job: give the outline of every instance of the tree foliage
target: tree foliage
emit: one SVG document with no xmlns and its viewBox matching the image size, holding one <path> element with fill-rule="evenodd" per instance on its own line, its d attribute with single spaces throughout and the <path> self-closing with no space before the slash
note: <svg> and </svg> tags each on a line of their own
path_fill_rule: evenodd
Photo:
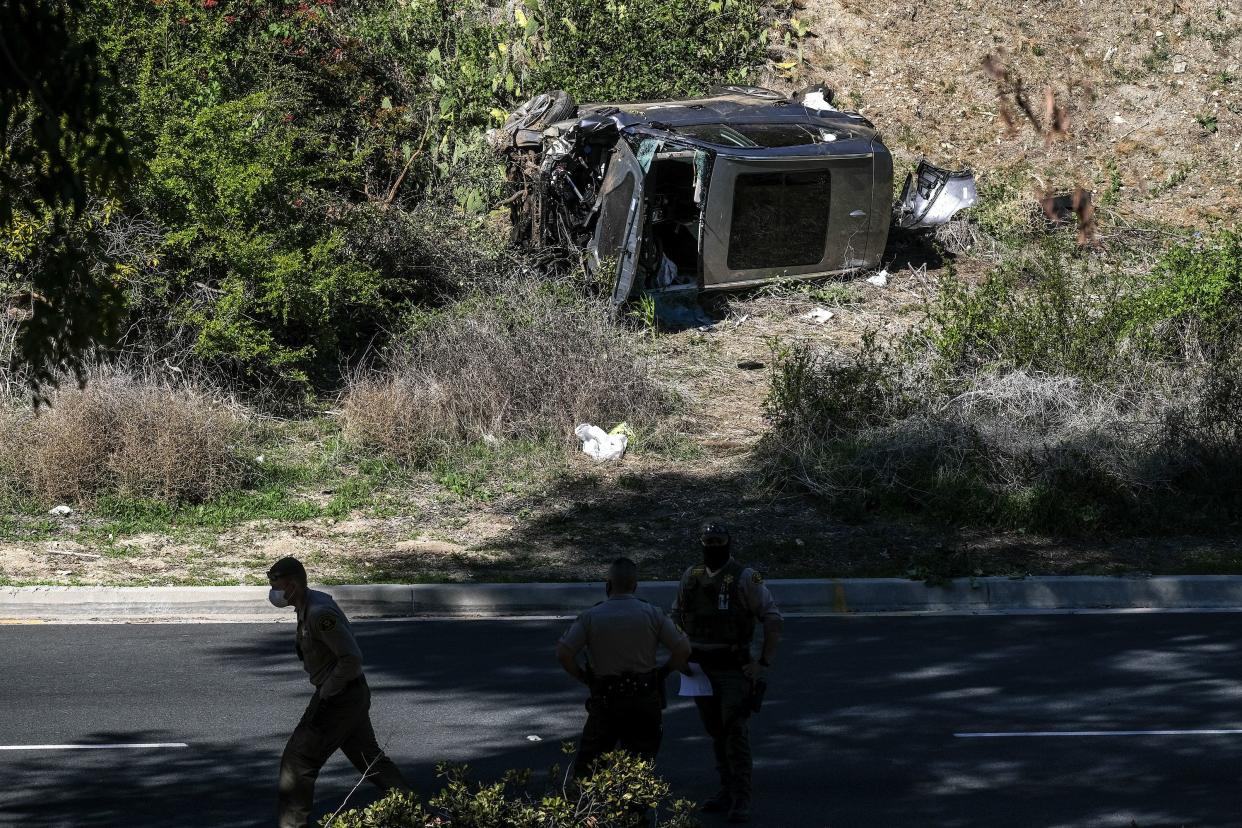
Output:
<svg viewBox="0 0 1242 828">
<path fill-rule="evenodd" d="M 71 369 L 81 374 L 82 356 L 94 343 L 114 337 L 120 318 L 120 294 L 109 262 L 88 252 L 99 244 L 96 225 L 82 219 L 91 196 L 106 196 L 121 182 L 128 169 L 127 146 L 106 102 L 112 84 L 96 41 L 84 28 L 84 4 L 79 0 L 5 0 L 0 11 L 0 255 L 22 253 L 27 267 L 19 292 L 7 297 L 3 313 L 25 320 L 15 357 L 30 368 L 35 382 L 54 382 L 60 370 Z"/>
<path fill-rule="evenodd" d="M 91 306 L 124 310 L 123 320 L 76 311 L 35 317 L 26 328 L 31 343 L 64 327 L 68 354 L 101 331 L 82 320 L 124 322 L 128 344 L 223 371 L 248 385 L 304 392 L 334 385 L 341 366 L 384 337 L 410 309 L 452 297 L 489 256 L 486 211 L 503 194 L 503 174 L 481 137 L 519 102 L 548 87 L 567 87 L 583 100 L 699 92 L 712 80 L 734 80 L 758 57 L 752 43 L 761 8 L 754 0 L 647 2 L 624 7 L 577 0 L 531 0 L 501 7 L 479 0 L 98 0 L 80 7 L 18 1 L 18 8 L 57 9 L 70 65 L 80 55 L 78 107 L 54 120 L 67 130 L 58 142 L 32 130 L 50 123 L 38 96 L 67 81 L 60 68 L 6 109 L 5 171 L 25 195 L 6 215 L 0 239 L 0 287 L 36 290 L 54 303 L 96 290 Z M 79 294 L 61 291 L 66 277 L 35 284 L 59 252 L 78 269 Z M 115 190 L 106 174 L 121 160 L 120 133 L 127 137 L 136 171 L 126 191 Z M 13 55 L 23 72 L 63 50 Z M 40 172 L 73 171 L 62 191 L 43 185 Z M 73 222 L 48 222 L 62 204 L 69 206 Z M 104 83 L 103 64 L 112 67 L 114 83 Z M 22 44 L 47 43 L 47 38 L 22 37 Z"/>
</svg>

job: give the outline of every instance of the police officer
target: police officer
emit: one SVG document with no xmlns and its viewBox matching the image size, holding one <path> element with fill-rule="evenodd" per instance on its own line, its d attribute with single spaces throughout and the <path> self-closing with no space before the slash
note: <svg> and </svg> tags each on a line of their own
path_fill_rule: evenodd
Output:
<svg viewBox="0 0 1242 828">
<path fill-rule="evenodd" d="M 296 559 L 288 556 L 276 562 L 268 571 L 270 603 L 278 607 L 295 606 L 297 616 L 296 651 L 316 690 L 285 748 L 280 767 L 278 803 L 278 825 L 282 828 L 305 828 L 309 823 L 316 778 L 328 758 L 339 748 L 364 776 L 382 790 L 411 790 L 398 769 L 378 746 L 369 716 L 370 692 L 361 667 L 362 656 L 346 617 L 329 594 L 308 589 L 305 567 Z"/>
<path fill-rule="evenodd" d="M 760 574 L 732 558 L 730 535 L 722 523 L 707 523 L 701 530 L 702 562 L 687 569 L 681 580 L 672 616 L 688 634 L 693 649 L 689 661 L 700 665 L 710 680 L 713 695 L 694 697 L 702 723 L 711 738 L 722 789 L 702 806 L 705 812 L 728 812 L 728 822 L 742 823 L 750 821 L 752 760 L 747 723 L 766 667 L 770 664 L 781 636 L 782 617 Z M 756 660 L 752 654 L 752 641 L 757 621 L 764 629 L 761 656 Z"/>
<path fill-rule="evenodd" d="M 557 644 L 557 657 L 566 672 L 589 687 L 588 713 L 574 765 L 575 778 L 587 777 L 596 759 L 618 747 L 647 759 L 654 759 L 662 739 L 663 680 L 669 671 L 683 669 L 691 649 L 688 641 L 662 610 L 635 596 L 638 583 L 637 565 L 625 557 L 616 559 L 609 568 L 606 586 L 607 599 L 582 613 Z M 657 666 L 657 647 L 662 643 L 671 653 L 664 667 Z M 585 647 L 588 655 L 588 669 L 579 666 L 576 657 Z"/>
</svg>

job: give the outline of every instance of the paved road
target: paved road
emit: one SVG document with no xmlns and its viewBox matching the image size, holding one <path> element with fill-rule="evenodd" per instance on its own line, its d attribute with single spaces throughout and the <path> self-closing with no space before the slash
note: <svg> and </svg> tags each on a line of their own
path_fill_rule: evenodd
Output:
<svg viewBox="0 0 1242 828">
<path fill-rule="evenodd" d="M 897 617 L 792 619 L 766 708 L 756 723 L 757 826 L 768 828 L 842 826 L 1242 826 L 1242 734 L 963 738 L 956 733 L 1242 729 L 1242 617 L 1230 613 L 1016 617 Z M 0 752 L 0 824 L 25 826 L 264 826 L 270 824 L 275 768 L 281 748 L 309 693 L 293 654 L 291 625 L 0 626 L 0 745 L 186 742 L 188 749 Z M 482 779 L 514 766 L 544 768 L 557 761 L 559 740 L 575 737 L 582 720 L 581 692 L 554 664 L 551 645 L 566 623 L 547 621 L 406 621 L 358 624 L 375 698 L 374 719 L 393 756 L 424 790 L 433 784 L 436 759 L 468 761 Z M 662 768 L 682 796 L 701 798 L 713 792 L 708 748 L 689 705 L 678 700 L 669 711 Z M 352 768 L 338 755 L 326 768 L 319 785 L 320 808 L 332 807 L 353 784 Z"/>
</svg>

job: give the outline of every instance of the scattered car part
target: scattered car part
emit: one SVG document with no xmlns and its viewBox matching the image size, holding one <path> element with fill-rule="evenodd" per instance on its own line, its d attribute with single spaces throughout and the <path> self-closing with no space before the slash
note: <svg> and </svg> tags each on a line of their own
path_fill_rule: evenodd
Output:
<svg viewBox="0 0 1242 828">
<path fill-rule="evenodd" d="M 950 171 L 930 164 L 925 160 L 921 160 L 914 173 L 908 174 L 902 189 L 897 208 L 897 225 L 905 229 L 921 229 L 935 227 L 946 223 L 958 212 L 974 205 L 978 201 L 974 177 L 970 170 Z"/>
</svg>

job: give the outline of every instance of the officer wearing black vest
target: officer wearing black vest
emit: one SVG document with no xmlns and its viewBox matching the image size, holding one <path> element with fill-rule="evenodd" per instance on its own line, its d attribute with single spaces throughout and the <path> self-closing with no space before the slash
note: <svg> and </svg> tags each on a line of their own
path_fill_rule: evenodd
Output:
<svg viewBox="0 0 1242 828">
<path fill-rule="evenodd" d="M 591 688 L 587 704 L 588 716 L 573 767 L 576 779 L 590 774 L 592 765 L 600 756 L 618 747 L 647 759 L 654 759 L 662 740 L 662 682 L 669 671 L 683 669 L 691 649 L 686 637 L 659 608 L 635 596 L 638 582 L 636 563 L 627 558 L 617 558 L 610 567 L 606 587 L 607 599 L 582 613 L 558 643 L 557 656 L 565 671 Z M 670 651 L 669 661 L 662 667 L 657 665 L 657 651 L 661 644 Z M 575 656 L 585 648 L 589 657 L 589 669 L 580 667 Z"/>
<path fill-rule="evenodd" d="M 750 821 L 752 764 L 748 722 L 762 684 L 764 669 L 770 665 L 782 632 L 782 617 L 761 575 L 732 558 L 730 536 L 723 523 L 705 523 L 701 531 L 702 563 L 690 567 L 682 576 L 672 616 L 689 636 L 692 648 L 689 661 L 700 665 L 710 680 L 713 695 L 694 697 L 699 715 L 712 742 L 722 789 L 702 806 L 705 812 L 728 812 L 728 822 L 742 823 Z M 756 660 L 751 648 L 756 624 L 761 624 L 764 631 L 761 655 Z"/>
</svg>

